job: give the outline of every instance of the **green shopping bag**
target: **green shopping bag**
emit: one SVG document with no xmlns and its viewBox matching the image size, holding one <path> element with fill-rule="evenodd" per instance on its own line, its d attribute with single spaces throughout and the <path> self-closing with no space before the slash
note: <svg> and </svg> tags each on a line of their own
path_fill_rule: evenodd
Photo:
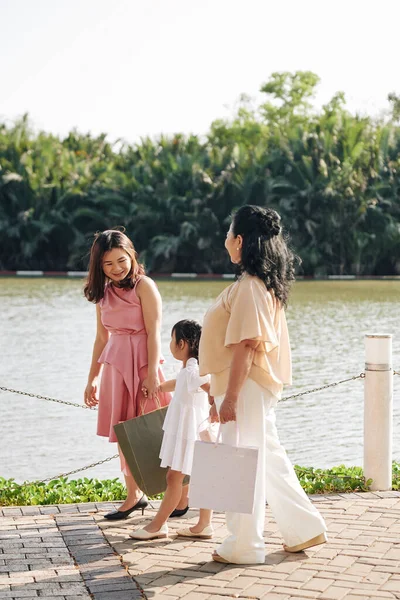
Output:
<svg viewBox="0 0 400 600">
<path fill-rule="evenodd" d="M 163 424 L 168 407 L 163 407 L 113 426 L 121 449 L 131 472 L 139 487 L 147 496 L 153 496 L 166 491 L 166 477 L 167 469 L 160 466 L 161 459 L 159 457 L 163 435 Z"/>
</svg>

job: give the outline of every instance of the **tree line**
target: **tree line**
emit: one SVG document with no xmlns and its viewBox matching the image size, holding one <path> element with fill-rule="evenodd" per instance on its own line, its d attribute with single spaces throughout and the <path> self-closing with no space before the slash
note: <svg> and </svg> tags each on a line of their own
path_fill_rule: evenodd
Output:
<svg viewBox="0 0 400 600">
<path fill-rule="evenodd" d="M 145 139 L 136 144 L 111 143 L 105 134 L 95 137 L 73 131 L 63 139 L 45 132 L 33 133 L 27 115 L 12 125 L 0 122 L 0 269 L 82 270 L 87 266 L 88 250 L 95 231 L 122 225 L 135 244 L 148 270 L 155 272 L 186 272 L 221 273 L 230 269 L 223 243 L 233 210 L 243 204 L 250 203 L 273 207 L 280 213 L 293 248 L 303 261 L 299 272 L 308 275 L 400 275 L 400 98 L 394 94 L 389 95 L 390 113 L 379 118 L 351 114 L 346 108 L 344 94 L 338 93 L 318 111 L 311 102 L 320 78 L 310 72 L 274 73 L 262 88 L 262 101 L 257 104 L 243 95 L 233 118 L 212 122 L 207 136 L 183 135 Z"/>
</svg>

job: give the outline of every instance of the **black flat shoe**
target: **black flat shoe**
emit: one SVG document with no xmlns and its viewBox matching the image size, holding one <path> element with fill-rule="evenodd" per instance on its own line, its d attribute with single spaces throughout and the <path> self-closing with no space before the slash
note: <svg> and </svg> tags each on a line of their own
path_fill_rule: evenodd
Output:
<svg viewBox="0 0 400 600">
<path fill-rule="evenodd" d="M 187 508 L 181 509 L 176 509 L 170 514 L 170 518 L 182 517 L 183 516 L 188 512 L 189 508 L 189 506 L 185 507 Z"/>
<path fill-rule="evenodd" d="M 126 519 L 131 513 L 135 511 L 142 510 L 142 516 L 144 513 L 145 508 L 148 506 L 148 501 L 147 497 L 144 493 L 140 500 L 131 508 L 124 511 L 119 510 L 111 512 L 105 515 L 104 514 L 104 518 L 109 520 L 113 520 L 113 521 Z"/>
</svg>

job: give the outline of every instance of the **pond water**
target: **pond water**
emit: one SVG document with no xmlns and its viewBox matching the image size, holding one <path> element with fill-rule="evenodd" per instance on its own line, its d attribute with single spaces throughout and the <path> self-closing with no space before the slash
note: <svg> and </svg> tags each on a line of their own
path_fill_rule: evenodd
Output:
<svg viewBox="0 0 400 600">
<path fill-rule="evenodd" d="M 82 297 L 82 281 L 65 279 L 3 278 L 0 282 L 1 335 L 0 340 L 0 385 L 66 400 L 81 402 L 86 383 L 95 331 L 95 308 Z M 287 313 L 293 353 L 293 386 L 285 391 L 286 395 L 358 374 L 364 370 L 364 332 L 393 333 L 394 366 L 400 371 L 400 281 L 300 281 L 295 284 Z M 116 454 L 116 446 L 95 435 L 96 413 L 0 391 L 0 477 L 13 477 L 18 481 L 48 478 Z M 357 380 L 325 391 L 281 402 L 277 409 L 278 430 L 291 460 L 303 466 L 327 467 L 339 464 L 362 465 L 363 447 L 363 381 Z M 165 371 L 167 378 L 172 376 L 180 366 L 169 353 L 169 336 L 172 325 L 181 318 L 194 318 L 200 321 L 211 302 L 229 282 L 219 281 L 159 281 L 159 286 L 163 299 L 164 316 L 162 332 L 162 347 L 166 362 Z M 394 420 L 394 458 L 400 461 L 400 377 L 395 377 Z M 114 460 L 88 471 L 84 475 L 102 478 L 119 477 L 119 462 Z"/>
</svg>

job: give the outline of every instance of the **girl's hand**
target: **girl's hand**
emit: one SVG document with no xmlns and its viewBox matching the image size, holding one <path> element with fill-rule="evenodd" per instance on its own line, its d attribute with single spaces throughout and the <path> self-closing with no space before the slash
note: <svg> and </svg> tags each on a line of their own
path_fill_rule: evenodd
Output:
<svg viewBox="0 0 400 600">
<path fill-rule="evenodd" d="M 153 375 L 148 375 L 143 381 L 141 386 L 144 394 L 146 398 L 152 399 L 157 396 L 158 390 L 160 383 L 159 378 L 157 373 Z M 146 390 L 147 394 L 143 391 Z"/>
<path fill-rule="evenodd" d="M 219 417 L 217 409 L 215 403 L 213 403 L 210 407 L 209 417 L 211 423 L 215 423 L 219 422 Z"/>
<path fill-rule="evenodd" d="M 162 383 L 158 386 L 157 390 L 157 394 L 160 394 L 164 392 L 163 385 L 163 383 Z"/>
<path fill-rule="evenodd" d="M 222 404 L 220 408 L 219 415 L 220 424 L 224 424 L 231 421 L 236 421 L 236 414 L 237 398 L 226 395 Z"/>
<path fill-rule="evenodd" d="M 88 382 L 84 392 L 84 404 L 90 408 L 97 406 L 99 401 L 98 398 L 97 391 L 98 393 L 98 388 L 97 379 L 95 379 L 91 382 Z"/>
</svg>

